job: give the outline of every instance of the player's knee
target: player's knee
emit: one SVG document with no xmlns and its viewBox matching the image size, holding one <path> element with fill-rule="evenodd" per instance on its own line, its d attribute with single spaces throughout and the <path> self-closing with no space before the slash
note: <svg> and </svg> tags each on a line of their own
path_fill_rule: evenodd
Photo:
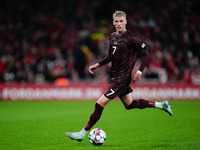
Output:
<svg viewBox="0 0 200 150">
<path fill-rule="evenodd" d="M 125 110 L 129 110 L 133 108 L 129 105 L 124 107 L 127 109 Z"/>
<path fill-rule="evenodd" d="M 136 105 L 136 101 L 134 100 L 132 100 L 131 104 L 130 104 L 124 107 L 128 110 L 133 109 L 134 109 Z"/>
</svg>

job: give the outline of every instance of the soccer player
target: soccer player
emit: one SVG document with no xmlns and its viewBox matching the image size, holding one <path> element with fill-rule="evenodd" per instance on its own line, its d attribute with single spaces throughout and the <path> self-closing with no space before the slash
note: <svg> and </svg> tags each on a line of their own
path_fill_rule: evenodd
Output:
<svg viewBox="0 0 200 150">
<path fill-rule="evenodd" d="M 115 27 L 116 31 L 110 35 L 109 44 L 109 51 L 107 56 L 101 61 L 89 67 L 89 73 L 94 74 L 94 70 L 110 62 L 112 63 L 111 68 L 111 74 L 110 83 L 108 87 L 106 92 L 100 97 L 95 105 L 94 111 L 91 115 L 89 120 L 85 127 L 79 132 L 67 132 L 66 135 L 71 139 L 79 141 L 79 142 L 83 140 L 85 135 L 95 124 L 100 118 L 102 114 L 104 107 L 113 99 L 118 96 L 124 105 L 127 110 L 137 108 L 141 109 L 149 107 L 158 108 L 167 112 L 171 117 L 173 114 L 171 107 L 167 101 L 159 102 L 150 101 L 142 99 L 132 100 L 131 94 L 132 90 L 130 86 L 131 81 L 140 81 L 142 73 L 150 57 L 147 45 L 144 43 L 133 34 L 129 31 L 126 30 L 126 26 L 127 22 L 125 12 L 121 11 L 116 11 L 113 15 L 113 24 Z M 132 80 L 132 70 L 139 54 L 141 59 L 141 64 L 139 70 L 134 74 Z"/>
</svg>

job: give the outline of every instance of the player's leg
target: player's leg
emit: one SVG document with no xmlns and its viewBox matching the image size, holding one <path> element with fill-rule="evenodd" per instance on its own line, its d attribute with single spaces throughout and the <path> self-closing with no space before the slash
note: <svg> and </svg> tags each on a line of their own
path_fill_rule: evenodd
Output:
<svg viewBox="0 0 200 150">
<path fill-rule="evenodd" d="M 131 93 L 128 94 L 121 97 L 120 98 L 120 99 L 124 105 L 127 110 L 133 109 L 136 108 L 142 109 L 147 108 L 157 108 L 161 109 L 165 111 L 171 116 L 173 115 L 173 113 L 168 101 L 158 102 L 151 101 L 143 99 L 133 100 L 132 99 Z"/>
<path fill-rule="evenodd" d="M 145 99 L 132 100 L 131 93 L 128 94 L 121 97 L 120 98 L 127 110 L 135 108 L 143 109 L 144 108 L 151 107 L 155 107 L 155 102 L 153 101 L 143 100 Z"/>
<path fill-rule="evenodd" d="M 85 131 L 89 131 L 100 118 L 104 108 L 109 102 L 117 96 L 115 91 L 116 91 L 115 87 L 113 87 L 115 86 L 110 84 L 108 88 L 107 89 L 107 90 L 98 100 L 95 106 L 95 109 L 93 113 L 91 114 L 90 119 L 87 124 L 84 128 Z"/>
<path fill-rule="evenodd" d="M 121 97 L 119 97 L 123 104 L 126 109 L 130 104 L 131 106 L 132 101 L 132 98 L 131 93 L 128 94 Z"/>
<path fill-rule="evenodd" d="M 84 128 L 79 132 L 68 132 L 66 133 L 67 137 L 69 137 L 71 139 L 76 140 L 80 142 L 84 139 L 85 135 L 96 123 L 100 118 L 102 114 L 104 108 L 108 103 L 111 100 L 107 98 L 103 95 L 98 99 L 98 100 L 96 104 L 95 103 L 95 108 L 93 113 L 92 113 L 88 122 Z"/>
<path fill-rule="evenodd" d="M 120 97 L 120 99 L 124 105 L 127 110 L 137 108 L 144 109 L 142 108 L 152 107 L 156 107 L 155 104 L 155 102 L 153 101 L 143 100 L 145 99 L 132 100 L 132 96 L 131 93 L 129 93 L 125 95 Z"/>
<path fill-rule="evenodd" d="M 87 131 L 89 131 L 100 118 L 102 114 L 104 108 L 108 103 L 110 100 L 111 99 L 109 99 L 103 95 L 98 99 L 98 100 L 96 104 L 95 103 L 95 108 L 93 113 L 91 115 L 89 120 L 84 129 Z"/>
</svg>

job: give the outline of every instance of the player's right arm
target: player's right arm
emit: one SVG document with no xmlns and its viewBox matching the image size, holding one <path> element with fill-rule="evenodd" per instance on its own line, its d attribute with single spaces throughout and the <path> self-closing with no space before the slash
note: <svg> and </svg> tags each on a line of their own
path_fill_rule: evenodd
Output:
<svg viewBox="0 0 200 150">
<path fill-rule="evenodd" d="M 111 50 L 109 47 L 109 51 L 108 54 L 104 59 L 97 63 L 89 67 L 89 72 L 92 74 L 94 74 L 93 70 L 97 69 L 97 68 L 102 66 L 110 62 L 111 62 L 111 57 L 110 52 L 111 54 Z M 109 44 L 110 42 L 109 46 L 111 47 L 111 44 L 109 39 Z"/>
<path fill-rule="evenodd" d="M 92 74 L 94 74 L 93 70 L 97 69 L 100 65 L 101 64 L 97 63 L 89 67 L 89 72 Z"/>
<path fill-rule="evenodd" d="M 109 55 L 107 56 L 103 59 L 103 60 L 98 63 L 95 64 L 89 67 L 89 72 L 92 74 L 94 74 L 93 70 L 97 69 L 97 68 L 102 66 L 110 62 L 111 60 L 111 56 Z"/>
<path fill-rule="evenodd" d="M 104 59 L 99 62 L 99 65 L 102 66 L 110 62 L 111 62 L 111 46 L 112 48 L 111 43 L 111 38 L 110 36 L 109 43 L 109 49 L 108 54 Z"/>
</svg>

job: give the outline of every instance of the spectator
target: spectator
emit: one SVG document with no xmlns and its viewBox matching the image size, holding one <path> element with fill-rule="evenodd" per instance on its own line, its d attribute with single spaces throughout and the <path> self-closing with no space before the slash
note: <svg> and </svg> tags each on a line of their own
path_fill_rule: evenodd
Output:
<svg viewBox="0 0 200 150">
<path fill-rule="evenodd" d="M 126 1 L 123 5 L 118 5 L 119 0 L 116 0 L 114 5 L 112 2 L 104 0 L 85 1 L 81 0 L 73 1 L 44 1 L 11 2 L 9 0 L 1 3 L 0 10 L 0 82 L 53 82 L 58 78 L 63 77 L 67 78 L 70 82 L 93 81 L 91 75 L 88 74 L 87 67 L 94 61 L 105 56 L 106 49 L 108 48 L 108 36 L 113 30 L 109 23 L 113 19 L 107 17 L 117 9 L 126 10 L 129 20 L 128 28 L 151 47 L 151 59 L 144 73 L 146 77 L 146 81 L 154 81 L 163 83 L 168 82 L 191 82 L 198 83 L 196 79 L 198 72 L 200 57 L 200 31 L 199 27 L 200 23 L 200 19 L 199 2 L 192 0 L 185 1 L 181 0 L 177 1 L 170 1 L 154 0 L 150 2 L 143 0 L 136 2 L 133 6 L 131 0 Z M 107 76 L 109 77 L 106 70 L 110 68 L 104 68 L 101 73 L 97 73 L 96 81 L 105 82 Z"/>
</svg>

